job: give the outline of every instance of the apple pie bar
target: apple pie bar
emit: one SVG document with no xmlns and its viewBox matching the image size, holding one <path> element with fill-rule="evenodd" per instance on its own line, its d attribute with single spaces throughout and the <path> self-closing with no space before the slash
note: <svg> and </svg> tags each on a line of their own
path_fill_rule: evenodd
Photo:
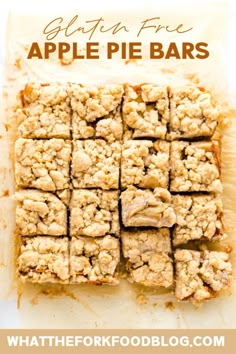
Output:
<svg viewBox="0 0 236 354">
<path fill-rule="evenodd" d="M 91 86 L 86 87 L 78 84 L 71 84 L 69 87 L 69 92 L 71 101 L 72 113 L 72 128 L 73 138 L 77 140 L 79 139 L 102 138 L 109 142 L 120 141 L 123 135 L 123 128 L 121 116 L 121 103 L 123 95 L 123 89 L 122 85 L 109 85 L 102 87 Z"/>
<path fill-rule="evenodd" d="M 174 87 L 170 89 L 170 121 L 168 138 L 173 139 L 182 139 L 184 138 L 189 139 L 201 137 L 212 137 L 215 131 L 218 123 L 219 113 L 220 113 L 216 103 L 213 99 L 211 93 L 207 91 L 203 88 L 192 85 L 182 86 Z"/>
<path fill-rule="evenodd" d="M 72 160 L 72 182 L 74 188 L 100 188 L 109 190 L 110 189 L 119 189 L 119 170 L 121 155 L 121 146 L 119 142 L 116 142 L 109 144 L 104 140 L 100 139 L 94 140 L 76 140 L 73 145 Z"/>
<path fill-rule="evenodd" d="M 107 236 L 97 238 L 83 237 L 72 237 L 70 249 L 70 269 L 71 283 L 75 283 L 79 284 L 82 283 L 103 284 L 103 283 L 116 285 L 119 281 L 117 268 L 120 260 L 120 247 L 118 239 L 110 235 L 105 235 Z"/>
<path fill-rule="evenodd" d="M 176 223 L 173 230 L 173 245 L 175 246 L 186 243 L 192 240 L 204 240 L 213 241 L 223 239 L 224 237 L 223 227 L 221 219 L 223 214 L 223 208 L 221 198 L 210 194 L 193 194 L 191 195 L 176 195 L 172 196 L 173 204 L 176 216 Z"/>
<path fill-rule="evenodd" d="M 122 248 L 123 254 L 127 261 L 126 266 L 131 279 L 131 281 L 147 286 L 169 287 L 173 285 L 173 269 L 172 260 L 170 256 L 171 250 L 170 231 L 166 228 L 157 229 L 141 230 L 135 229 L 121 232 Z"/>
<path fill-rule="evenodd" d="M 32 83 L 26 85 L 24 89 L 21 93 L 22 104 L 23 108 L 18 111 L 18 133 L 21 137 L 28 138 L 40 138 L 44 139 L 55 138 L 60 138 L 69 139 L 71 134 L 71 112 L 70 99 L 68 93 L 67 86 L 59 84 L 42 84 Z"/>
<path fill-rule="evenodd" d="M 178 300 L 191 300 L 197 302 L 209 299 L 216 296 L 218 292 L 229 287 L 232 277 L 232 266 L 229 260 L 229 254 L 218 251 L 210 251 L 206 250 L 201 252 L 192 250 L 182 249 L 177 249 L 174 255 L 176 267 L 176 282 L 175 293 Z"/>
<path fill-rule="evenodd" d="M 127 227 L 158 227 L 156 228 L 165 227 L 169 227 L 173 226 L 176 220 L 176 216 L 173 208 L 171 202 L 171 195 L 167 189 L 159 188 L 155 188 L 154 190 L 148 189 L 138 189 L 134 187 L 130 187 L 121 193 L 122 223 Z"/>
<path fill-rule="evenodd" d="M 154 141 L 148 140 L 128 140 L 124 142 L 122 149 L 121 174 L 121 183 L 122 189 L 132 185 L 143 188 L 152 188 L 161 187 L 167 189 L 169 184 L 169 143 L 165 141 L 159 140 Z"/>
<path fill-rule="evenodd" d="M 171 166 L 170 179 L 170 192 L 213 192 L 218 193 L 222 191 L 222 187 L 220 177 L 220 168 L 219 145 L 217 141 L 203 141 L 199 142 L 177 141 L 171 142 L 171 153 L 170 162 Z"/>
<path fill-rule="evenodd" d="M 21 237 L 20 253 L 18 260 L 18 273 L 21 279 L 30 281 L 36 283 L 50 282 L 69 283 L 69 243 L 68 238 L 64 237 L 38 236 L 33 237 Z"/>
<path fill-rule="evenodd" d="M 77 190 L 73 190 L 70 205 L 70 235 L 73 236 L 82 236 L 80 235 L 95 237 L 110 234 L 119 236 L 119 223 L 118 200 L 119 198 L 118 191 L 105 191 L 98 189 L 92 189 L 88 190 L 84 189 L 79 189 Z"/>
<path fill-rule="evenodd" d="M 31 189 L 27 189 L 16 192 L 16 225 L 17 229 L 22 236 L 34 236 L 41 235 L 58 236 L 67 235 L 67 207 L 57 196 L 52 193 Z"/>
<path fill-rule="evenodd" d="M 15 143 L 15 175 L 17 187 L 26 188 L 36 188 L 45 191 L 51 191 L 62 190 L 69 188 L 70 178 L 71 141 L 61 139 L 52 139 L 42 140 L 19 138 Z"/>
</svg>

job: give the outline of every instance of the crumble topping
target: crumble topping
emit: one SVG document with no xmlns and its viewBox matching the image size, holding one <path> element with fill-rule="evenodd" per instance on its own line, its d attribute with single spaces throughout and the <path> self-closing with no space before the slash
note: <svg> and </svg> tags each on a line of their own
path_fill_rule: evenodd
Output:
<svg viewBox="0 0 236 354">
<path fill-rule="evenodd" d="M 117 238 L 107 235 L 100 238 L 90 238 L 86 237 L 72 238 L 70 252 L 70 273 L 71 277 L 70 282 L 75 283 L 85 283 L 87 282 L 95 284 L 99 284 L 106 283 L 115 285 L 119 283 L 117 275 L 117 269 L 120 259 L 120 254 L 119 241 Z"/>
<path fill-rule="evenodd" d="M 198 194 L 198 195 L 192 194 L 194 195 L 174 195 L 172 198 L 174 208 L 176 215 L 176 224 L 173 231 L 173 244 L 175 245 L 183 244 L 191 240 L 218 240 L 224 237 L 222 230 L 223 228 L 221 220 L 223 212 L 222 202 L 220 196 L 216 197 L 213 195 Z"/>
<path fill-rule="evenodd" d="M 128 186 L 133 185 L 143 188 L 154 188 L 158 187 L 167 188 L 169 180 L 169 143 L 164 141 L 158 140 L 154 142 L 147 140 L 128 140 L 124 142 L 122 149 L 121 172 L 121 184 L 123 188 L 127 188 Z"/>
<path fill-rule="evenodd" d="M 119 185 L 119 170 L 121 155 L 121 146 L 119 142 L 116 142 L 109 144 L 105 141 L 101 139 L 95 140 L 86 140 L 82 141 L 78 140 L 74 142 L 74 147 L 72 155 L 72 181 L 74 188 L 94 188 L 99 187 L 103 189 L 118 189 Z"/>
<path fill-rule="evenodd" d="M 51 193 L 27 189 L 29 190 L 22 190 L 16 193 L 16 199 L 17 203 L 16 210 L 16 224 L 17 228 L 22 236 L 46 235 L 55 236 L 61 236 L 67 234 L 67 212 L 65 204 L 57 197 Z"/>
<path fill-rule="evenodd" d="M 168 229 L 163 228 L 156 230 L 142 230 L 122 231 L 121 235 L 123 255 L 127 260 L 126 266 L 132 281 L 147 286 L 155 286 L 168 287 L 173 284 L 173 268 L 171 259 L 169 255 L 171 251 L 170 237 L 170 233 Z"/>
<path fill-rule="evenodd" d="M 82 235 L 95 237 L 98 236 L 103 236 L 107 234 L 112 234 L 119 235 L 119 225 L 118 202 L 118 192 L 116 191 L 88 190 L 83 189 L 79 190 L 73 190 L 70 206 L 70 232 L 72 236 L 80 236 Z"/>
<path fill-rule="evenodd" d="M 123 87 L 120 85 L 107 85 L 103 87 L 87 87 L 77 84 L 71 84 L 69 89 L 71 98 L 71 104 L 73 112 L 72 123 L 73 135 L 74 139 L 86 139 L 94 137 L 103 138 L 109 142 L 113 142 L 122 139 L 123 129 L 120 108 L 123 92 Z"/>
<path fill-rule="evenodd" d="M 148 189 L 142 190 L 134 187 L 130 187 L 121 193 L 122 215 L 122 219 L 124 226 L 128 227 L 131 226 L 140 227 L 138 226 L 161 227 L 170 227 L 176 222 L 176 217 L 173 208 L 171 204 L 171 195 L 166 189 L 160 188 L 155 188 L 153 191 Z"/>
<path fill-rule="evenodd" d="M 18 110 L 18 117 L 19 121 L 18 132 L 21 137 L 34 139 L 35 138 L 62 138 L 66 139 L 70 138 L 70 126 L 71 116 L 70 99 L 67 91 L 67 87 L 59 84 L 43 84 L 31 83 L 26 85 L 24 89 L 21 93 L 23 108 Z"/>
<path fill-rule="evenodd" d="M 32 187 L 46 191 L 52 191 L 61 190 L 69 187 L 69 169 L 71 154 L 71 143 L 62 139 L 36 140 L 20 138 L 15 142 L 15 173 L 16 183 L 19 187 L 28 188 Z"/>
<path fill-rule="evenodd" d="M 185 300 L 189 299 L 194 302 L 200 302 L 209 299 L 214 296 L 214 293 L 226 288 L 228 288 L 231 282 L 232 274 L 232 267 L 227 253 L 215 251 L 205 251 L 201 252 L 183 249 L 183 250 L 178 249 L 175 253 L 176 271 L 176 286 L 175 293 L 178 300 Z"/>
<path fill-rule="evenodd" d="M 124 99 L 123 108 L 124 130 L 124 137 L 128 139 L 144 137 L 159 138 L 164 139 L 167 132 L 167 125 L 169 122 L 169 114 L 167 90 L 166 87 L 149 84 L 145 84 L 138 86 L 134 86 L 126 85 Z"/>
<path fill-rule="evenodd" d="M 169 136 L 171 139 L 182 138 L 204 137 L 208 137 L 212 136 L 217 126 L 219 114 L 219 109 L 212 98 L 210 93 L 201 88 L 194 86 L 185 86 L 183 87 L 178 87 L 170 89 L 170 132 Z"/>
<path fill-rule="evenodd" d="M 198 192 L 202 191 L 209 192 L 214 192 L 218 193 L 222 191 L 222 187 L 220 179 L 219 145 L 216 141 L 212 142 L 207 142 L 203 141 L 199 142 L 176 141 L 171 143 L 171 172 L 170 191 L 175 192 Z"/>
<path fill-rule="evenodd" d="M 48 236 L 37 236 L 35 237 L 22 237 L 22 243 L 20 249 L 20 254 L 18 258 L 18 266 L 17 271 L 21 279 L 35 283 L 52 282 L 68 282 L 69 278 L 69 240 L 65 237 L 61 238 L 57 237 L 56 238 Z"/>
</svg>

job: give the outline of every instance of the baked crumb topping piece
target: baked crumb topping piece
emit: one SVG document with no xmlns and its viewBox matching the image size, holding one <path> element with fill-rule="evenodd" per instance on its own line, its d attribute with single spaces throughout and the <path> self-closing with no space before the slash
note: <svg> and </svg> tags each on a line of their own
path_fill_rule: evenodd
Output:
<svg viewBox="0 0 236 354">
<path fill-rule="evenodd" d="M 170 90 L 170 134 L 167 136 L 172 139 L 184 138 L 207 137 L 212 136 L 217 126 L 219 115 L 219 109 L 212 98 L 210 93 L 199 87 L 189 85 L 181 87 L 175 87 Z"/>
<path fill-rule="evenodd" d="M 22 190 L 16 193 L 16 199 L 17 203 L 16 210 L 16 225 L 19 232 L 22 236 L 49 235 L 50 236 L 62 236 L 67 234 L 67 213 L 66 206 L 58 197 L 51 193 L 27 189 L 29 190 Z"/>
<path fill-rule="evenodd" d="M 117 269 L 120 259 L 120 248 L 118 239 L 109 235 L 104 236 L 106 237 L 96 238 L 81 237 L 75 238 L 73 237 L 71 241 L 70 254 L 70 283 L 76 283 L 111 284 L 115 285 L 119 283 Z"/>
<path fill-rule="evenodd" d="M 121 115 L 121 104 L 123 93 L 123 85 L 106 85 L 102 87 L 90 86 L 86 87 L 78 84 L 71 84 L 69 87 L 69 94 L 71 98 L 71 105 L 73 112 L 72 121 L 73 139 L 103 138 L 109 142 L 119 141 L 122 139 L 123 129 Z"/>
<path fill-rule="evenodd" d="M 173 231 L 173 245 L 175 246 L 186 243 L 191 240 L 210 240 L 212 241 L 221 239 L 224 237 L 221 219 L 223 212 L 223 208 L 221 198 L 217 196 L 202 194 L 194 195 L 176 195 L 172 196 L 172 201 L 176 216 L 176 224 Z"/>
<path fill-rule="evenodd" d="M 155 188 L 157 187 L 168 188 L 169 180 L 169 142 L 158 140 L 154 142 L 147 140 L 128 140 L 124 142 L 122 149 L 121 172 L 121 184 L 122 188 L 127 188 L 128 186 L 133 185 L 143 188 Z"/>
<path fill-rule="evenodd" d="M 121 232 L 122 248 L 123 254 L 127 261 L 126 266 L 132 281 L 147 286 L 151 286 L 170 287 L 173 283 L 173 270 L 172 261 L 169 255 L 171 251 L 170 236 L 170 231 L 165 228 L 155 230 L 141 230 L 123 231 Z"/>
<path fill-rule="evenodd" d="M 18 111 L 19 121 L 18 132 L 21 137 L 34 139 L 35 138 L 59 138 L 70 139 L 71 108 L 70 107 L 70 99 L 68 95 L 67 86 L 55 83 L 56 84 L 43 84 L 31 83 L 26 85 L 24 89 L 21 93 L 23 108 Z"/>
<path fill-rule="evenodd" d="M 164 139 L 167 132 L 167 125 L 169 122 L 169 114 L 167 88 L 162 86 L 150 84 L 142 84 L 144 85 L 134 86 L 126 85 L 123 105 L 122 109 L 124 122 L 124 135 L 125 139 L 140 138 L 140 137 L 153 138 L 159 138 Z"/>
<path fill-rule="evenodd" d="M 137 227 L 141 226 L 158 227 L 156 228 L 165 227 L 172 227 L 176 220 L 176 217 L 173 208 L 171 204 L 171 195 L 168 190 L 161 188 L 155 188 L 153 191 L 148 189 L 138 189 L 134 187 L 130 187 L 121 193 L 122 217 L 123 224 L 127 227 L 132 226 Z"/>
<path fill-rule="evenodd" d="M 36 140 L 20 138 L 15 143 L 15 173 L 16 183 L 18 187 L 28 188 L 32 187 L 46 191 L 53 191 L 65 189 L 69 187 L 69 170 L 71 155 L 71 142 L 63 139 Z"/>
<path fill-rule="evenodd" d="M 175 251 L 176 275 L 176 285 L 175 294 L 178 300 L 190 300 L 194 302 L 201 302 L 215 296 L 217 292 L 218 292 L 229 287 L 232 279 L 232 266 L 229 259 L 229 254 L 217 251 L 209 251 L 207 250 L 202 252 L 183 249 L 179 249 Z"/>
<path fill-rule="evenodd" d="M 99 139 L 95 140 L 85 140 L 83 141 L 79 140 L 75 141 L 72 156 L 72 182 L 74 188 L 91 188 L 114 189 L 118 189 L 119 185 L 119 171 L 121 156 L 121 143 L 116 142 L 109 144 L 104 140 Z"/>
<path fill-rule="evenodd" d="M 21 242 L 20 253 L 18 260 L 17 271 L 21 279 L 36 283 L 50 282 L 57 283 L 68 283 L 69 277 L 69 241 L 65 236 L 64 238 L 45 236 L 39 236 L 35 237 L 22 237 Z"/>
<path fill-rule="evenodd" d="M 66 189 L 64 190 L 60 190 L 56 191 L 56 194 L 61 201 L 62 201 L 68 208 L 70 203 L 71 197 L 71 193 L 72 193 L 70 189 Z"/>
<path fill-rule="evenodd" d="M 118 236 L 120 227 L 119 226 L 118 200 L 119 198 L 118 191 L 114 191 L 90 190 L 81 189 L 79 190 L 73 190 L 70 205 L 70 232 L 71 236 L 81 236 L 81 235 L 94 237 L 101 236 L 108 234 L 113 234 Z"/>
<path fill-rule="evenodd" d="M 220 168 L 219 145 L 217 141 L 207 142 L 203 141 L 199 142 L 175 141 L 171 143 L 171 153 L 170 158 L 171 170 L 170 191 L 175 192 L 215 192 L 217 193 L 222 192 L 222 187 L 220 179 Z"/>
</svg>

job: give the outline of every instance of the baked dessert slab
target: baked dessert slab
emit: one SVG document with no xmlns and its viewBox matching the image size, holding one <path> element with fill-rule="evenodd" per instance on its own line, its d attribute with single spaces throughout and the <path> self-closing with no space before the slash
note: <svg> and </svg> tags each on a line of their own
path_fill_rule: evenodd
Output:
<svg viewBox="0 0 236 354">
<path fill-rule="evenodd" d="M 169 122 L 169 101 L 166 87 L 152 84 L 144 84 L 135 86 L 127 85 L 125 87 L 124 101 L 122 108 L 124 127 L 124 139 L 141 138 L 158 138 L 165 139 L 167 131 L 167 125 Z"/>
<path fill-rule="evenodd" d="M 121 187 L 124 189 L 131 185 L 143 188 L 155 188 L 157 187 L 168 188 L 169 182 L 169 143 L 165 141 L 159 140 L 153 142 L 150 140 L 126 140 L 122 146 L 121 175 Z"/>
<path fill-rule="evenodd" d="M 17 270 L 18 274 L 22 280 L 29 281 L 35 283 L 53 282 L 54 283 L 68 283 L 69 277 L 69 240 L 65 237 L 35 236 L 37 237 L 22 237 L 21 240 L 20 252 L 17 263 Z"/>
<path fill-rule="evenodd" d="M 161 188 L 155 188 L 154 190 L 146 189 L 139 189 L 135 187 L 130 187 L 121 193 L 122 220 L 124 227 L 141 227 L 139 226 L 148 227 L 171 227 L 175 223 L 176 219 L 175 213 L 171 204 L 171 195 L 168 190 Z"/>
<path fill-rule="evenodd" d="M 120 247 L 118 239 L 107 234 L 106 236 L 99 238 L 80 237 L 76 238 L 72 237 L 70 249 L 70 283 L 74 283 L 81 284 L 79 283 L 106 284 L 111 284 L 115 285 L 119 283 L 117 269 L 120 259 Z"/>
<path fill-rule="evenodd" d="M 122 248 L 123 254 L 127 261 L 126 265 L 131 281 L 147 286 L 154 286 L 165 287 L 167 288 L 173 285 L 173 270 L 172 261 L 170 257 L 171 250 L 170 231 L 166 228 L 160 228 L 162 229 L 139 230 L 135 229 L 121 232 Z"/>
<path fill-rule="evenodd" d="M 220 167 L 219 144 L 217 141 L 200 141 L 196 142 L 178 141 L 173 141 L 171 145 L 170 162 L 171 166 L 170 181 L 170 192 L 214 192 L 219 193 L 222 191 L 222 187 L 220 179 Z"/>
<path fill-rule="evenodd" d="M 56 196 L 52 193 L 31 189 L 21 190 L 16 193 L 16 199 L 17 203 L 16 208 L 16 225 L 17 229 L 22 236 L 48 235 L 49 236 L 60 236 L 67 235 L 67 209 L 65 204 Z"/>
<path fill-rule="evenodd" d="M 188 85 L 186 86 L 174 87 L 170 89 L 170 134 L 168 134 L 168 138 L 173 139 L 206 137 L 210 137 L 213 135 L 218 123 L 219 115 L 219 109 L 209 93 L 204 88 Z"/>
<path fill-rule="evenodd" d="M 223 227 L 221 219 L 223 214 L 222 199 L 218 196 L 202 194 L 193 194 L 191 195 L 172 195 L 172 201 L 176 216 L 176 223 L 173 230 L 173 245 L 175 246 L 186 243 L 191 240 L 205 240 L 212 241 L 224 238 Z"/>
<path fill-rule="evenodd" d="M 106 190 L 119 188 L 119 171 L 121 156 L 121 145 L 119 142 L 115 142 L 108 144 L 105 140 L 99 139 L 94 140 L 76 140 L 73 145 L 72 162 L 72 183 L 74 188 L 101 188 Z"/>
<path fill-rule="evenodd" d="M 70 84 L 69 89 L 69 95 L 71 100 L 72 114 L 72 124 L 73 138 L 75 139 L 102 138 L 109 142 L 118 141 L 122 140 L 123 128 L 121 116 L 121 103 L 124 89 L 122 85 L 107 85 L 99 87 L 97 86 L 83 86 L 79 84 Z"/>
<path fill-rule="evenodd" d="M 178 300 L 190 300 L 194 302 L 201 302 L 215 296 L 220 291 L 229 287 L 232 279 L 232 266 L 230 262 L 228 253 L 216 251 L 202 251 L 202 252 L 184 249 L 177 249 L 174 254 L 176 271 L 176 283 L 175 294 Z"/>
<path fill-rule="evenodd" d="M 120 228 L 119 223 L 118 203 L 119 197 L 118 191 L 103 191 L 99 189 L 92 189 L 88 190 L 84 189 L 72 190 L 72 196 L 70 204 L 70 236 L 79 236 L 83 235 L 92 237 L 103 236 L 107 234 L 113 234 L 118 236 Z"/>
<path fill-rule="evenodd" d="M 209 92 L 195 86 L 175 87 L 171 88 L 156 84 L 85 86 L 73 83 L 53 84 L 27 84 L 21 93 L 22 107 L 19 111 L 18 138 L 15 143 L 15 172 L 17 192 L 16 197 L 16 230 L 21 244 L 17 272 L 21 279 L 37 283 L 48 282 L 79 284 L 83 283 L 100 284 L 118 284 L 121 247 L 130 281 L 144 286 L 170 288 L 175 284 L 175 296 L 180 301 L 202 302 L 215 296 L 222 290 L 231 286 L 232 268 L 228 253 L 216 251 L 197 251 L 189 249 L 194 245 L 188 241 L 201 241 L 205 250 L 204 241 L 221 240 L 224 236 L 221 219 L 222 213 L 220 170 L 220 140 L 216 132 L 220 112 Z M 120 231 L 119 211 L 124 226 Z M 175 249 L 183 244 L 184 249 Z M 174 265 L 171 257 L 174 251 Z"/>
<path fill-rule="evenodd" d="M 50 138 L 60 138 L 69 139 L 71 135 L 70 131 L 71 117 L 70 99 L 68 95 L 67 86 L 55 83 L 56 84 L 44 84 L 30 83 L 25 86 L 24 91 L 21 91 L 21 96 L 23 108 L 18 110 L 19 122 L 18 133 L 21 137 L 34 139 L 35 138 L 49 139 Z"/>
<path fill-rule="evenodd" d="M 69 187 L 70 177 L 69 173 L 71 156 L 71 143 L 69 140 L 59 139 L 54 139 L 42 140 L 19 138 L 15 143 L 15 172 L 16 186 L 24 188 L 35 188 L 46 191 L 50 191 L 63 190 Z"/>
</svg>

